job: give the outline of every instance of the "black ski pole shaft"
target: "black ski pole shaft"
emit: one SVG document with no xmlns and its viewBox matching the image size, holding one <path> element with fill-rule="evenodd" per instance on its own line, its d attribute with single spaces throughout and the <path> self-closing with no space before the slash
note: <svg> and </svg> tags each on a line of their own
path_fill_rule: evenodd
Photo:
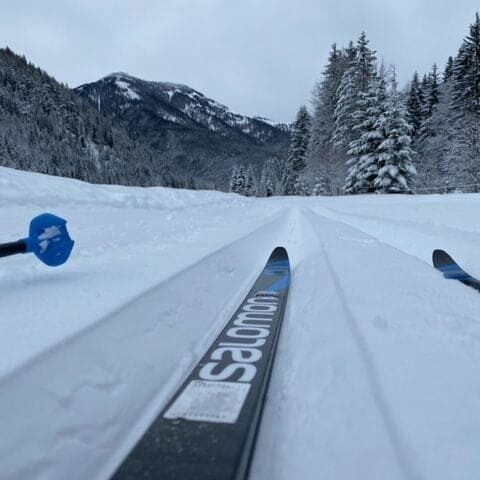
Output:
<svg viewBox="0 0 480 480">
<path fill-rule="evenodd" d="M 27 246 L 24 240 L 19 240 L 19 241 L 8 243 L 0 244 L 0 257 L 4 257 L 16 254 L 25 253 L 27 252 Z"/>
</svg>

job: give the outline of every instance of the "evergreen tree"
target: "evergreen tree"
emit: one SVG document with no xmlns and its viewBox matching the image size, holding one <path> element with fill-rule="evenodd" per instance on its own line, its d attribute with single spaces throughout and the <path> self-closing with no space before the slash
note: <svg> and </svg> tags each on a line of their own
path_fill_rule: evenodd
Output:
<svg viewBox="0 0 480 480">
<path fill-rule="evenodd" d="M 412 136 L 415 137 L 419 133 L 424 117 L 424 112 L 425 98 L 420 84 L 418 72 L 415 72 L 409 90 L 407 102 L 407 106 L 409 121 L 412 126 Z"/>
<path fill-rule="evenodd" d="M 469 112 L 480 116 L 480 17 L 477 12 L 475 21 L 470 27 L 469 35 L 464 39 L 454 63 L 453 72 L 453 105 L 455 109 L 461 112 Z"/>
<path fill-rule="evenodd" d="M 443 77 L 443 81 L 445 82 L 449 81 L 452 77 L 453 75 L 454 61 L 452 56 L 449 56 L 444 72 Z"/>
<path fill-rule="evenodd" d="M 378 79 L 374 80 L 366 92 L 360 94 L 357 111 L 352 115 L 356 123 L 354 128 L 357 138 L 350 143 L 348 153 L 350 158 L 347 162 L 350 166 L 344 189 L 346 193 L 367 193 L 375 191 L 374 182 L 377 176 L 379 167 L 379 146 L 383 139 L 382 134 L 378 127 L 378 119 L 383 115 L 387 105 L 387 97 L 385 76 L 382 68 Z"/>
<path fill-rule="evenodd" d="M 322 80 L 318 82 L 314 90 L 312 102 L 314 109 L 311 130 L 311 136 L 307 154 L 307 164 L 310 175 L 316 175 L 325 179 L 325 190 L 332 194 L 337 181 L 344 175 L 344 157 L 332 143 L 332 137 L 335 126 L 334 114 L 338 99 L 339 86 L 343 75 L 353 62 L 355 53 L 355 48 L 351 42 L 347 49 L 341 50 L 334 44 L 331 49 L 329 59 L 322 76 Z"/>
<path fill-rule="evenodd" d="M 264 197 L 271 196 L 271 194 L 267 196 L 267 181 L 265 171 L 265 163 L 262 169 L 259 181 L 257 187 L 257 191 L 256 196 L 259 197 Z"/>
<path fill-rule="evenodd" d="M 376 72 L 375 64 L 376 60 L 375 52 L 369 49 L 365 32 L 362 32 L 355 49 L 355 59 L 352 65 L 344 74 L 341 81 L 338 92 L 338 99 L 334 114 L 335 126 L 333 134 L 333 141 L 335 145 L 346 148 L 355 137 L 353 129 L 355 122 L 352 116 L 357 109 L 357 103 L 361 94 L 366 92 L 375 76 Z"/>
<path fill-rule="evenodd" d="M 310 116 L 305 106 L 302 106 L 298 112 L 293 126 L 290 147 L 282 178 L 282 182 L 284 189 L 284 194 L 289 195 L 296 195 L 295 186 L 299 176 L 306 167 L 306 156 L 310 138 L 310 129 L 311 123 Z"/>
<path fill-rule="evenodd" d="M 262 197 L 269 197 L 275 195 L 276 191 L 278 180 L 276 173 L 275 159 L 268 159 L 265 163 L 263 167 L 259 184 L 257 192 L 257 196 Z"/>
<path fill-rule="evenodd" d="M 358 87 L 361 92 L 365 92 L 369 88 L 371 81 L 375 76 L 376 72 L 376 60 L 375 51 L 373 51 L 368 47 L 369 41 L 367 40 L 365 32 L 362 32 L 356 46 L 356 55 L 354 64 L 355 64 L 357 71 L 357 79 L 359 83 Z"/>
<path fill-rule="evenodd" d="M 412 129 L 407 120 L 407 113 L 402 103 L 400 96 L 394 87 L 388 103 L 388 108 L 380 117 L 377 122 L 377 128 L 385 133 L 385 138 L 378 147 L 379 157 L 379 167 L 377 176 L 374 181 L 375 191 L 378 193 L 413 193 L 414 181 L 416 170 L 413 164 L 412 159 L 414 152 L 410 147 L 411 141 L 410 133 Z"/>
<path fill-rule="evenodd" d="M 236 165 L 235 164 L 232 170 L 232 174 L 230 180 L 229 187 L 229 191 L 232 193 L 239 193 L 237 192 L 238 178 L 238 166 Z"/>
<path fill-rule="evenodd" d="M 441 93 L 439 103 L 436 107 L 432 115 L 424 125 L 422 129 L 424 133 L 420 139 L 415 145 L 415 150 L 418 152 L 416 165 L 418 172 L 416 183 L 417 187 L 422 189 L 427 192 L 431 189 L 438 191 L 445 187 L 448 182 L 449 175 L 448 170 L 448 154 L 451 150 L 452 146 L 455 141 L 453 137 L 454 131 L 453 126 L 452 111 L 450 107 L 451 101 L 451 81 L 443 82 L 440 86 Z"/>
<path fill-rule="evenodd" d="M 445 155 L 445 168 L 450 185 L 456 186 L 456 191 L 464 191 L 465 187 L 469 191 L 480 192 L 480 122 L 478 116 L 468 111 L 467 113 L 455 119 L 454 123 L 450 127 L 451 135 L 449 139 L 447 151 Z"/>
<path fill-rule="evenodd" d="M 434 63 L 432 71 L 428 76 L 428 82 L 424 93 L 425 95 L 424 103 L 422 111 L 423 120 L 419 131 L 417 132 L 420 139 L 418 143 L 422 144 L 428 136 L 436 136 L 436 127 L 434 114 L 440 101 L 440 87 L 438 70 L 436 65 Z"/>
<path fill-rule="evenodd" d="M 422 77 L 421 87 L 423 94 L 424 92 L 424 95 L 428 88 L 429 79 L 427 74 L 424 74 L 423 79 Z"/>
<path fill-rule="evenodd" d="M 314 196 L 319 196 L 325 194 L 324 183 L 319 177 L 316 177 L 311 191 L 311 195 Z"/>
<path fill-rule="evenodd" d="M 424 93 L 425 98 L 423 112 L 423 116 L 424 120 L 428 118 L 432 115 L 435 108 L 439 102 L 440 91 L 439 90 L 439 78 L 438 69 L 436 64 L 434 64 L 431 73 L 427 76 L 428 81 Z"/>
<path fill-rule="evenodd" d="M 297 178 L 297 180 L 294 186 L 295 194 L 295 195 L 302 196 L 309 196 L 310 194 L 310 190 L 306 182 L 301 178 Z"/>
<path fill-rule="evenodd" d="M 337 94 L 338 98 L 334 114 L 334 120 L 335 124 L 332 139 L 335 146 L 346 148 L 352 140 L 354 136 L 353 131 L 354 123 L 352 117 L 360 93 L 358 89 L 356 76 L 357 74 L 355 66 L 351 66 L 343 75 Z"/>
<path fill-rule="evenodd" d="M 245 181 L 243 193 L 246 196 L 253 197 L 251 196 L 256 196 L 257 192 L 257 185 L 255 173 L 253 169 L 252 165 L 249 165 L 246 171 L 245 177 Z"/>
<path fill-rule="evenodd" d="M 355 46 L 353 41 L 350 41 L 348 45 L 349 46 L 345 48 L 343 52 L 343 56 L 345 60 L 345 64 L 346 64 L 345 70 L 349 68 L 354 62 L 356 57 L 357 51 L 356 46 Z"/>
<path fill-rule="evenodd" d="M 245 195 L 246 186 L 247 182 L 247 172 L 244 166 L 243 165 L 239 165 L 237 169 L 236 182 L 236 188 L 235 193 L 242 194 L 240 195 Z"/>
</svg>

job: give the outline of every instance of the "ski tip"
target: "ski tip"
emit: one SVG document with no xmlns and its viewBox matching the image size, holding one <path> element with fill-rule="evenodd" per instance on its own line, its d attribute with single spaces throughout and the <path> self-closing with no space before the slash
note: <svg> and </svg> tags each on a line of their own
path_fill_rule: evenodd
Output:
<svg viewBox="0 0 480 480">
<path fill-rule="evenodd" d="M 435 268 L 439 268 L 450 264 L 455 263 L 453 259 L 448 253 L 441 249 L 435 249 L 432 254 L 432 261 Z"/>
<path fill-rule="evenodd" d="M 281 260 L 287 260 L 289 259 L 287 251 L 284 247 L 279 247 L 281 246 L 277 247 L 273 250 L 270 258 L 272 259 Z"/>
</svg>

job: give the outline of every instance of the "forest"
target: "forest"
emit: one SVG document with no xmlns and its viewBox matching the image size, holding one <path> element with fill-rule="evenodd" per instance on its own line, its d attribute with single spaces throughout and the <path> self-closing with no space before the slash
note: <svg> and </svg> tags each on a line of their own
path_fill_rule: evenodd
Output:
<svg viewBox="0 0 480 480">
<path fill-rule="evenodd" d="M 425 193 L 480 192 L 480 19 L 478 12 L 455 57 L 449 56 L 442 69 L 435 63 L 427 74 L 414 73 L 408 85 L 403 90 L 399 89 L 394 66 L 379 64 L 376 52 L 370 48 L 366 33 L 362 33 L 357 41 L 341 48 L 334 44 L 321 77 L 314 87 L 310 110 L 305 106 L 300 107 L 293 126 L 288 156 L 281 161 L 268 159 L 257 179 L 252 168 L 241 165 L 234 166 L 230 184 L 231 191 L 250 196 L 293 195 L 326 195 L 376 193 Z"/>
</svg>

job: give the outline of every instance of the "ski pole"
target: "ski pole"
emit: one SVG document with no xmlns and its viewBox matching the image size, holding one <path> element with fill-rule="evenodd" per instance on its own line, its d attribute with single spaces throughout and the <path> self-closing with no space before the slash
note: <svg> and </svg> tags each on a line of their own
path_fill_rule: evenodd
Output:
<svg viewBox="0 0 480 480">
<path fill-rule="evenodd" d="M 44 213 L 32 219 L 29 230 L 29 237 L 13 242 L 0 244 L 0 257 L 4 257 L 16 254 L 25 253 L 32 253 L 45 264 L 49 266 L 59 266 L 67 261 L 73 248 L 74 242 L 70 237 L 66 227 L 67 221 L 62 218 L 49 213 Z"/>
</svg>

